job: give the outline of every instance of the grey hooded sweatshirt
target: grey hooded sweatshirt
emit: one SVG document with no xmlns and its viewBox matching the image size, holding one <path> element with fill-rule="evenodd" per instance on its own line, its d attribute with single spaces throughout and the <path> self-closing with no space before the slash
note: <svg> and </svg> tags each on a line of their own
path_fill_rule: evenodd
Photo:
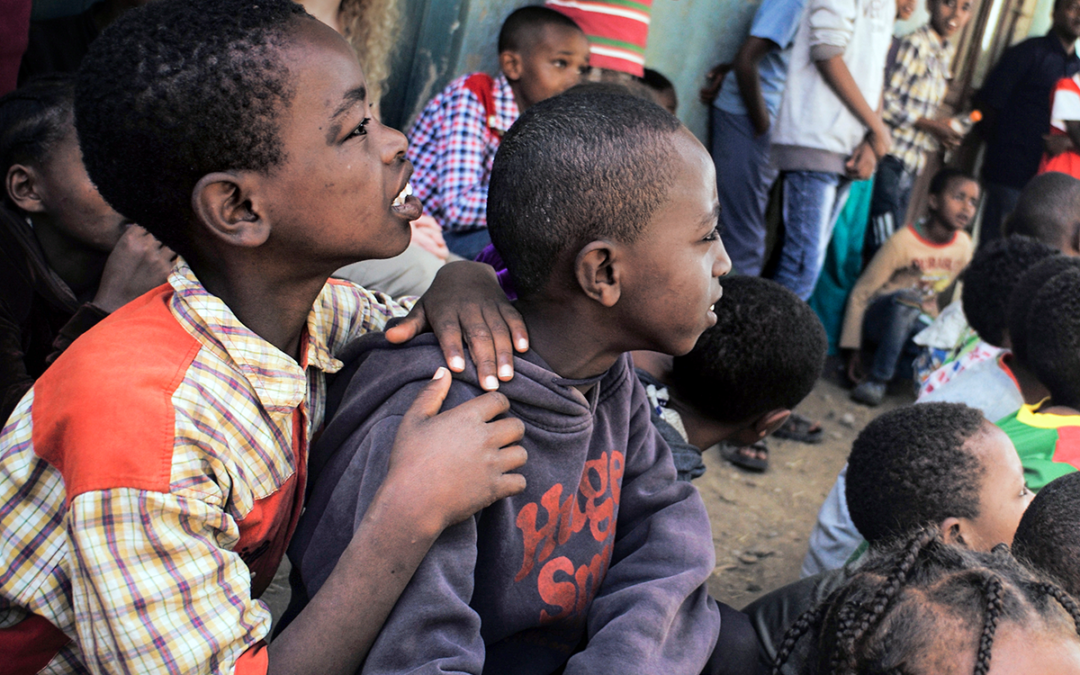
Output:
<svg viewBox="0 0 1080 675">
<path fill-rule="evenodd" d="M 511 414 L 523 420 L 528 461 L 521 471 L 529 483 L 525 493 L 499 501 L 441 534 L 400 598 L 363 665 L 361 673 L 582 674 L 698 675 L 711 655 L 720 629 L 720 612 L 704 586 L 715 564 L 709 517 L 695 487 L 677 480 L 671 453 L 651 423 L 646 395 L 625 354 L 585 396 L 547 367 L 533 351 L 515 358 L 513 379 L 499 388 L 511 401 Z M 312 597 L 328 577 L 385 477 L 393 440 L 404 413 L 444 359 L 433 336 L 423 336 L 398 347 L 372 334 L 353 344 L 353 373 L 334 416 L 311 453 L 310 500 L 288 553 L 294 564 L 294 591 L 302 599 Z M 464 374 L 455 375 L 444 410 L 482 394 L 471 363 Z"/>
</svg>

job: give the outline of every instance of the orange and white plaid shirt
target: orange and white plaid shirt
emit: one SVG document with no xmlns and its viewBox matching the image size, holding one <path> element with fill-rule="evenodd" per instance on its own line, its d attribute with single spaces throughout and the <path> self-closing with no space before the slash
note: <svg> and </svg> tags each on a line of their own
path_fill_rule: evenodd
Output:
<svg viewBox="0 0 1080 675">
<path fill-rule="evenodd" d="M 265 673 L 264 639 L 270 628 L 270 612 L 257 598 L 271 581 L 294 529 L 303 501 L 307 440 L 323 422 L 327 375 L 343 367 L 332 355 L 353 336 L 383 329 L 388 319 L 404 315 L 407 307 L 348 283 L 331 281 L 318 297 L 308 318 L 300 364 L 245 327 L 222 301 L 205 290 L 185 263 L 179 261 L 167 284 L 130 303 L 83 336 L 45 373 L 20 403 L 0 435 L 0 648 L 5 672 Z"/>
</svg>

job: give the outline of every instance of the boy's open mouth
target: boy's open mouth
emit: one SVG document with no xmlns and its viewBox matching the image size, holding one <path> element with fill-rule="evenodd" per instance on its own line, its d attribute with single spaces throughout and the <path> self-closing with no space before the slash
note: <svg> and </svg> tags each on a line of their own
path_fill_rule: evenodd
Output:
<svg viewBox="0 0 1080 675">
<path fill-rule="evenodd" d="M 410 183 L 406 183 L 405 187 L 401 191 L 392 202 L 392 207 L 399 207 L 404 205 L 407 197 L 413 194 L 413 190 Z"/>
</svg>

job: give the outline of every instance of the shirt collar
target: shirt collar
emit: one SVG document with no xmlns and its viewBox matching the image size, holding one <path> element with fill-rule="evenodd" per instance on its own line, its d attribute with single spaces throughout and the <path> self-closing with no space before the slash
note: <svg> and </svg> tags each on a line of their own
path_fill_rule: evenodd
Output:
<svg viewBox="0 0 1080 675">
<path fill-rule="evenodd" d="M 302 340 L 306 343 L 299 363 L 241 323 L 230 308 L 220 299 L 207 291 L 184 260 L 179 257 L 168 280 L 175 292 L 173 309 L 180 322 L 203 344 L 220 353 L 236 366 L 248 382 L 264 407 L 271 413 L 292 413 L 303 401 L 307 393 L 306 366 L 312 366 L 328 373 L 334 373 L 341 369 L 342 363 L 331 356 L 328 344 L 328 327 L 332 324 L 325 315 L 333 305 L 328 297 L 329 287 L 325 287 L 312 308 Z"/>
<path fill-rule="evenodd" d="M 520 115 L 520 111 L 514 98 L 513 92 L 505 75 L 501 73 L 495 79 L 494 91 L 495 105 L 499 131 L 507 132 Z"/>
</svg>

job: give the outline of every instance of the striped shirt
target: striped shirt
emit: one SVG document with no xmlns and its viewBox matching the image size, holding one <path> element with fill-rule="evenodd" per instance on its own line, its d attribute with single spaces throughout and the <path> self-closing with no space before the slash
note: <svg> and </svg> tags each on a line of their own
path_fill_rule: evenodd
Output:
<svg viewBox="0 0 1080 675">
<path fill-rule="evenodd" d="M 546 0 L 545 5 L 562 13 L 574 20 L 587 36 L 590 43 L 590 66 L 624 72 L 639 77 L 644 75 L 645 52 L 651 16 L 652 0 Z"/>
<path fill-rule="evenodd" d="M 257 598 L 269 585 L 294 529 L 303 502 L 307 439 L 323 422 L 326 375 L 343 367 L 332 354 L 355 335 L 382 329 L 389 318 L 405 313 L 393 300 L 344 282 L 330 281 L 314 303 L 303 338 L 300 364 L 246 328 L 220 299 L 207 292 L 184 262 L 180 260 L 166 284 L 125 306 L 83 336 L 46 372 L 19 404 L 0 436 L 0 650 L 18 672 L 64 673 L 118 671 L 147 673 L 266 672 L 264 640 L 270 628 L 270 612 Z"/>
<path fill-rule="evenodd" d="M 1030 490 L 1037 492 L 1055 479 L 1076 471 L 1080 466 L 1080 416 L 1043 413 L 1035 412 L 1043 403 L 1036 405 L 1023 404 L 1018 411 L 996 422 L 997 426 L 1005 432 L 1013 443 L 1021 460 L 1026 484 Z"/>
<path fill-rule="evenodd" d="M 900 39 L 895 65 L 888 75 L 884 92 L 883 120 L 890 128 L 892 140 L 891 154 L 899 159 L 908 173 L 918 174 L 926 164 L 925 153 L 937 151 L 938 141 L 929 133 L 915 128 L 915 123 L 921 118 L 933 119 L 947 91 L 952 55 L 951 45 L 937 34 L 929 23 Z"/>
</svg>

